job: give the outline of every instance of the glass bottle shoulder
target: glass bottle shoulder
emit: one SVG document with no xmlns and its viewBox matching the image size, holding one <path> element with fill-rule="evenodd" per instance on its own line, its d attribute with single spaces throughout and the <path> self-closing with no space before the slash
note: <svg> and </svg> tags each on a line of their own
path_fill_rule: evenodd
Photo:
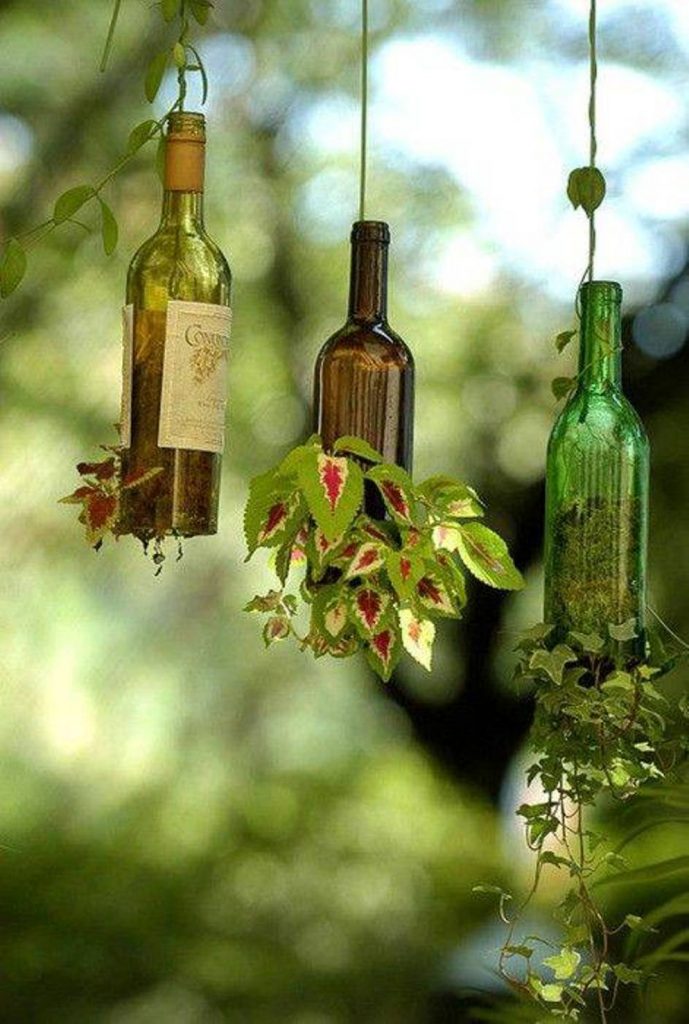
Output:
<svg viewBox="0 0 689 1024">
<path fill-rule="evenodd" d="M 591 448 L 596 448 L 621 445 L 632 450 L 643 452 L 648 450 L 648 440 L 644 426 L 637 412 L 619 388 L 612 387 L 596 390 L 579 387 L 570 398 L 555 422 L 548 445 L 549 452 L 573 444 L 578 447 L 583 444 Z"/>
<path fill-rule="evenodd" d="M 350 320 L 325 342 L 319 354 L 319 361 L 347 359 L 351 358 L 372 361 L 385 365 L 395 365 L 402 369 L 414 370 L 414 362 L 412 353 L 402 338 L 393 331 L 386 322 L 368 323 Z"/>
<path fill-rule="evenodd" d="M 203 229 L 197 227 L 161 225 L 155 233 L 140 246 L 131 261 L 127 279 L 127 301 L 156 306 L 164 291 L 166 302 L 168 298 L 229 304 L 231 285 L 231 271 L 221 250 Z"/>
</svg>

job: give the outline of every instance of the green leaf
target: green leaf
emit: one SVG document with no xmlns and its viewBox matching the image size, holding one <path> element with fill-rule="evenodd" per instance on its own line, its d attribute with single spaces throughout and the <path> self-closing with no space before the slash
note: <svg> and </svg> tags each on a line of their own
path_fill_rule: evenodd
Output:
<svg viewBox="0 0 689 1024">
<path fill-rule="evenodd" d="M 145 78 L 145 94 L 148 101 L 152 103 L 155 99 L 159 91 L 168 62 L 171 53 L 167 50 L 155 55 L 148 67 Z"/>
<path fill-rule="evenodd" d="M 131 131 L 128 138 L 127 149 L 128 154 L 134 153 L 150 140 L 154 135 L 158 128 L 158 123 L 153 119 L 147 119 L 134 127 Z"/>
<path fill-rule="evenodd" d="M 620 642 L 629 641 L 637 637 L 637 619 L 633 617 L 620 624 L 608 624 L 608 630 L 612 639 Z"/>
<path fill-rule="evenodd" d="M 566 347 L 570 344 L 573 339 L 578 333 L 576 329 L 568 330 L 561 332 L 556 336 L 555 345 L 558 353 L 562 353 Z"/>
<path fill-rule="evenodd" d="M 632 885 L 658 882 L 689 874 L 689 854 L 659 862 L 643 867 L 620 872 L 607 876 L 593 883 L 595 887 L 614 885 Z"/>
<path fill-rule="evenodd" d="M 572 977 L 575 973 L 581 961 L 581 955 L 572 949 L 564 947 L 559 954 L 544 959 L 543 963 L 554 971 L 556 980 L 566 980 Z"/>
<path fill-rule="evenodd" d="M 387 509 L 393 520 L 403 526 L 411 526 L 415 524 L 415 496 L 413 483 L 408 473 L 399 466 L 388 464 L 381 464 L 374 467 L 366 473 L 366 478 L 373 481 L 380 493 Z"/>
<path fill-rule="evenodd" d="M 475 894 L 497 895 L 502 898 L 510 900 L 512 899 L 512 895 L 497 885 L 491 884 L 479 884 L 472 887 L 471 892 Z"/>
<path fill-rule="evenodd" d="M 576 661 L 577 657 L 574 651 L 566 645 L 559 644 L 551 651 L 540 649 L 534 651 L 529 661 L 529 667 L 533 669 L 542 670 L 558 685 L 562 683 L 565 666 Z"/>
<path fill-rule="evenodd" d="M 463 483 L 446 476 L 439 475 L 427 479 L 419 486 L 418 491 L 419 496 L 430 502 L 440 516 L 448 516 L 452 518 L 469 518 L 482 517 L 484 513 L 483 506 L 479 497 L 474 489 Z"/>
<path fill-rule="evenodd" d="M 186 53 L 185 48 L 181 43 L 177 42 L 174 46 L 172 52 L 174 62 L 177 67 L 181 69 L 186 67 Z"/>
<path fill-rule="evenodd" d="M 117 221 L 111 209 L 105 201 L 98 197 L 101 213 L 101 232 L 104 251 L 106 255 L 111 255 L 117 246 L 118 238 L 118 226 Z"/>
<path fill-rule="evenodd" d="M 424 559 L 413 552 L 391 550 L 386 553 L 385 567 L 392 586 L 401 600 L 407 600 L 413 593 L 418 582 L 424 574 Z"/>
<path fill-rule="evenodd" d="M 557 855 L 553 852 L 548 850 L 549 851 L 544 851 L 539 854 L 539 863 L 551 865 L 556 867 L 565 866 L 570 866 L 571 860 L 565 857 Z"/>
<path fill-rule="evenodd" d="M 190 5 L 191 13 L 199 25 L 206 25 L 210 11 L 210 10 L 214 5 L 208 0 L 190 0 Z"/>
<path fill-rule="evenodd" d="M 95 194 L 95 190 L 90 186 L 77 186 L 63 193 L 56 201 L 53 213 L 53 219 L 56 224 L 63 223 L 69 219 L 85 205 Z"/>
<path fill-rule="evenodd" d="M 616 978 L 623 984 L 640 984 L 643 978 L 643 974 L 642 970 L 630 967 L 623 963 L 612 964 L 612 970 Z"/>
<path fill-rule="evenodd" d="M 574 209 L 582 207 L 589 218 L 601 204 L 606 194 L 606 183 L 602 172 L 597 168 L 585 166 L 573 170 L 568 177 L 567 194 Z"/>
<path fill-rule="evenodd" d="M 519 956 L 528 959 L 533 955 L 534 949 L 526 945 L 507 945 L 502 948 L 502 953 L 508 956 Z"/>
<path fill-rule="evenodd" d="M 629 673 L 618 670 L 609 675 L 601 685 L 601 690 L 607 693 L 616 691 L 627 692 L 634 692 L 635 686 L 632 678 Z"/>
<path fill-rule="evenodd" d="M 300 485 L 312 516 L 328 540 L 333 541 L 347 530 L 360 508 L 363 500 L 363 475 L 360 468 L 353 460 L 327 454 L 315 448 L 309 450 L 299 466 L 298 476 Z"/>
<path fill-rule="evenodd" d="M 487 585 L 505 590 L 518 590 L 523 588 L 524 582 L 521 574 L 514 565 L 508 551 L 506 544 L 500 536 L 481 523 L 471 522 L 459 527 L 458 552 L 463 562 L 472 574 Z"/>
<path fill-rule="evenodd" d="M 558 401 L 568 396 L 573 390 L 577 383 L 576 378 L 572 377 L 558 376 L 551 383 L 551 389 L 554 396 Z"/>
<path fill-rule="evenodd" d="M 7 243 L 0 264 L 0 296 L 5 299 L 17 288 L 26 273 L 27 263 L 27 258 L 25 250 L 17 240 L 12 238 Z"/>
<path fill-rule="evenodd" d="M 347 435 L 338 439 L 334 444 L 332 449 L 335 454 L 340 453 L 345 453 L 353 455 L 373 464 L 378 464 L 383 462 L 383 458 L 369 443 L 362 439 L 354 436 Z"/>
<path fill-rule="evenodd" d="M 163 16 L 166 22 L 170 22 L 174 20 L 178 13 L 180 6 L 180 0 L 161 0 L 161 7 Z"/>
<path fill-rule="evenodd" d="M 568 636 L 582 649 L 584 653 L 597 654 L 601 652 L 605 645 L 605 640 L 596 633 L 587 634 L 573 631 Z"/>
</svg>

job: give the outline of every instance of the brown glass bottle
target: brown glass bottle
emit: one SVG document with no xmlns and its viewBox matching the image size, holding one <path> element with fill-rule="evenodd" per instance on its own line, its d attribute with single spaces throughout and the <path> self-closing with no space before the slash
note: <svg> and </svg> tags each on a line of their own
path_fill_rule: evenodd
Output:
<svg viewBox="0 0 689 1024">
<path fill-rule="evenodd" d="M 414 365 L 412 354 L 402 339 L 387 324 L 387 267 L 390 236 L 388 225 L 377 221 L 362 221 L 354 223 L 351 235 L 351 267 L 348 320 L 325 344 L 318 355 L 315 372 L 315 428 L 327 448 L 342 435 L 354 435 L 368 442 L 383 455 L 385 461 L 395 463 L 411 471 L 413 450 Z"/>
<path fill-rule="evenodd" d="M 129 374 L 125 368 L 123 386 L 122 451 L 123 477 L 160 467 L 163 472 L 131 490 L 123 489 L 118 533 L 131 533 L 144 540 L 171 535 L 190 536 L 216 533 L 229 337 L 231 274 L 222 252 L 206 233 L 203 220 L 203 197 L 205 150 L 205 122 L 202 114 L 185 112 L 170 115 L 166 140 L 164 192 L 162 218 L 156 233 L 142 245 L 131 262 L 127 283 L 127 316 L 130 326 Z"/>
</svg>

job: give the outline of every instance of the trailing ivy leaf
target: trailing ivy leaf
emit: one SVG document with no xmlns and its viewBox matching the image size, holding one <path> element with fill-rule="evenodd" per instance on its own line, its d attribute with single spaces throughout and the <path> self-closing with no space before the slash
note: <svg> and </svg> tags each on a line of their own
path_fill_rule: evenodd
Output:
<svg viewBox="0 0 689 1024">
<path fill-rule="evenodd" d="M 564 947 L 559 954 L 543 959 L 544 965 L 551 968 L 554 971 L 556 980 L 566 980 L 572 977 L 575 973 L 581 961 L 581 955 L 574 950 Z"/>
<path fill-rule="evenodd" d="M 161 0 L 161 7 L 163 16 L 166 22 L 172 22 L 177 15 L 180 7 L 180 0 Z"/>
<path fill-rule="evenodd" d="M 403 646 L 410 656 L 430 672 L 431 670 L 432 650 L 435 637 L 435 625 L 428 619 L 418 617 L 410 608 L 402 608 L 398 615 Z"/>
<path fill-rule="evenodd" d="M 597 168 L 585 166 L 573 170 L 569 175 L 567 189 L 567 195 L 575 210 L 581 206 L 589 218 L 602 203 L 606 193 L 606 183 L 602 172 Z"/>
<path fill-rule="evenodd" d="M 605 645 L 605 641 L 602 637 L 595 633 L 588 634 L 572 631 L 569 636 L 582 650 L 584 653 L 593 654 L 597 654 L 601 653 Z"/>
<path fill-rule="evenodd" d="M 559 644 L 551 651 L 540 649 L 533 652 L 529 661 L 529 667 L 542 670 L 559 686 L 562 682 L 565 666 L 577 660 L 575 652 L 566 645 Z"/>
<path fill-rule="evenodd" d="M 619 691 L 626 692 L 633 692 L 635 688 L 634 683 L 630 674 L 620 670 L 616 670 L 609 676 L 605 680 L 600 687 L 603 692 Z"/>
<path fill-rule="evenodd" d="M 373 464 L 378 464 L 384 461 L 382 455 L 373 448 L 369 443 L 362 439 L 351 435 L 347 435 L 336 440 L 333 446 L 334 454 L 345 453 L 353 455 Z"/>
<path fill-rule="evenodd" d="M 638 636 L 637 629 L 637 619 L 633 617 L 620 624 L 608 624 L 608 630 L 612 639 L 621 642 L 630 641 Z"/>
<path fill-rule="evenodd" d="M 147 100 L 151 103 L 155 100 L 161 85 L 163 77 L 169 61 L 170 51 L 166 50 L 155 55 L 148 67 L 145 78 L 145 93 Z"/>
<path fill-rule="evenodd" d="M 210 11 L 214 5 L 208 0 L 190 0 L 190 5 L 191 12 L 196 21 L 201 25 L 206 25 Z"/>
<path fill-rule="evenodd" d="M 95 194 L 95 190 L 90 186 L 78 186 L 70 189 L 58 197 L 55 203 L 53 214 L 53 219 L 56 224 L 61 224 L 69 219 L 85 205 Z"/>
<path fill-rule="evenodd" d="M 371 637 L 365 648 L 367 660 L 371 667 L 384 681 L 388 681 L 401 655 L 402 649 L 398 632 L 392 624 L 388 624 L 380 631 Z"/>
<path fill-rule="evenodd" d="M 564 866 L 570 866 L 572 862 L 568 858 L 558 855 L 553 852 L 548 850 L 540 853 L 538 858 L 540 864 L 546 864 L 557 867 Z"/>
<path fill-rule="evenodd" d="M 523 945 L 507 945 L 502 948 L 501 952 L 508 956 L 519 956 L 528 959 L 533 955 L 534 950 L 531 946 Z"/>
<path fill-rule="evenodd" d="M 16 239 L 10 239 L 6 245 L 0 265 L 0 297 L 5 298 L 15 291 L 26 273 L 27 263 L 27 257 L 24 249 Z"/>
<path fill-rule="evenodd" d="M 631 968 L 624 963 L 612 964 L 612 970 L 618 980 L 623 984 L 640 984 L 643 978 L 643 971 L 635 968 Z"/>
<path fill-rule="evenodd" d="M 602 878 L 593 883 L 595 887 L 614 885 L 638 885 L 650 882 L 660 882 L 670 879 L 689 875 L 689 854 L 659 862 L 643 867 L 620 872 Z"/>
<path fill-rule="evenodd" d="M 572 377 L 558 376 L 551 383 L 551 389 L 554 396 L 558 401 L 568 396 L 574 389 L 577 383 L 576 378 Z"/>
<path fill-rule="evenodd" d="M 552 632 L 554 627 L 546 623 L 538 623 L 520 633 L 516 648 L 519 649 L 543 642 Z"/>
<path fill-rule="evenodd" d="M 405 526 L 415 525 L 414 508 L 415 499 L 413 483 L 408 474 L 401 467 L 386 464 L 372 467 L 366 475 L 367 479 L 372 480 L 380 492 L 388 511 L 395 522 Z"/>
<path fill-rule="evenodd" d="M 346 531 L 360 508 L 363 498 L 363 476 L 360 468 L 355 462 L 346 458 L 328 455 L 314 448 L 310 450 L 299 466 L 299 482 L 310 511 L 316 522 L 328 539 L 332 541 Z"/>
<path fill-rule="evenodd" d="M 106 255 L 111 255 L 117 246 L 118 238 L 118 226 L 117 221 L 110 207 L 99 196 L 98 198 L 101 214 L 101 232 L 104 251 Z"/>
<path fill-rule="evenodd" d="M 576 329 L 568 330 L 561 332 L 556 336 L 555 345 L 558 353 L 562 353 L 578 333 Z"/>
<path fill-rule="evenodd" d="M 471 522 L 459 527 L 458 552 L 462 560 L 471 573 L 487 585 L 505 590 L 517 590 L 523 588 L 524 582 L 521 574 L 514 565 L 508 551 L 507 546 L 500 536 L 481 523 Z"/>
</svg>

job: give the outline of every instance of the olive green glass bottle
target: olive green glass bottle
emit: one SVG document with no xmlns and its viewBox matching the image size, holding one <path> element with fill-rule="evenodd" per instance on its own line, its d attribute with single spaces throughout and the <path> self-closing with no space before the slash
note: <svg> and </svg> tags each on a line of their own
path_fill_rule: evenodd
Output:
<svg viewBox="0 0 689 1024">
<path fill-rule="evenodd" d="M 649 443 L 637 413 L 621 391 L 620 286 L 615 282 L 593 281 L 581 286 L 582 323 L 577 387 L 556 422 L 548 444 L 546 484 L 545 575 L 545 620 L 555 626 L 561 638 L 570 630 L 607 636 L 607 626 L 635 619 L 638 638 L 629 649 L 642 654 L 644 633 L 649 462 Z"/>
<path fill-rule="evenodd" d="M 189 536 L 216 533 L 226 394 L 226 375 L 229 343 L 231 276 L 225 257 L 204 230 L 203 209 L 205 146 L 205 120 L 200 113 L 174 113 L 169 117 L 165 148 L 165 169 L 162 217 L 156 233 L 142 245 L 131 262 L 127 281 L 121 433 L 123 477 L 158 468 L 161 472 L 131 490 L 123 488 L 119 531 L 146 540 L 170 535 Z"/>
<path fill-rule="evenodd" d="M 404 342 L 389 326 L 387 320 L 387 270 L 390 235 L 388 224 L 376 221 L 361 221 L 354 224 L 351 235 L 351 267 L 348 320 L 325 344 L 318 355 L 315 373 L 315 428 L 327 448 L 342 435 L 354 435 L 368 442 L 383 455 L 385 460 L 411 470 L 413 445 L 414 364 L 412 354 Z"/>
</svg>

